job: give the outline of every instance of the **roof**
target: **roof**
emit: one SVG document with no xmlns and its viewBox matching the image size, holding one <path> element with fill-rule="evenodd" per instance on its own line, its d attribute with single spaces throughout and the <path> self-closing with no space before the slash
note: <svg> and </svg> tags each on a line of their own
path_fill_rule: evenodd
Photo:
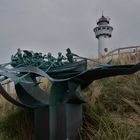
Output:
<svg viewBox="0 0 140 140">
<path fill-rule="evenodd" d="M 109 20 L 105 17 L 102 15 L 102 16 L 97 23 L 98 24 L 100 24 L 102 22 L 107 22 L 109 25 Z"/>
</svg>

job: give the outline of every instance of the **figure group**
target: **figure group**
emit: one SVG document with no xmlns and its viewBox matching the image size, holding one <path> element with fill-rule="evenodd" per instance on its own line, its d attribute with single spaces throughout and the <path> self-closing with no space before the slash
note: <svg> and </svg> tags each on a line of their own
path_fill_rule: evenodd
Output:
<svg viewBox="0 0 140 140">
<path fill-rule="evenodd" d="M 68 47 L 66 50 L 66 56 L 65 56 L 60 52 L 58 52 L 58 55 L 56 59 L 50 52 L 46 55 L 47 54 L 43 55 L 42 53 L 35 53 L 31 51 L 25 50 L 22 51 L 21 49 L 17 49 L 17 53 L 16 54 L 11 56 L 11 65 L 15 67 L 22 66 L 22 65 L 24 66 L 29 65 L 36 66 L 42 69 L 46 69 L 51 66 L 52 67 L 61 66 L 67 63 L 74 63 L 76 60 L 75 56 L 78 57 L 78 55 L 72 53 L 70 49 Z"/>
</svg>

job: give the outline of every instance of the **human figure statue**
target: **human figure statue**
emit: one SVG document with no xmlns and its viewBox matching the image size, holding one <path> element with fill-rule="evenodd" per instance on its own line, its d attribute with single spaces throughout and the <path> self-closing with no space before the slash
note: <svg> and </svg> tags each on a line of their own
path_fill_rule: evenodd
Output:
<svg viewBox="0 0 140 140">
<path fill-rule="evenodd" d="M 24 54 L 25 55 L 27 56 L 25 57 L 32 57 L 32 53 L 31 52 L 27 50 L 23 50 Z"/>
<path fill-rule="evenodd" d="M 17 52 L 14 57 L 19 57 L 17 58 L 22 59 L 22 53 L 20 47 L 19 49 L 18 47 Z"/>
<path fill-rule="evenodd" d="M 32 57 L 32 64 L 35 66 L 40 66 L 43 61 L 42 54 L 43 53 L 34 53 Z"/>
<path fill-rule="evenodd" d="M 22 59 L 22 53 L 20 47 L 19 49 L 18 47 L 17 52 L 16 54 L 11 56 L 12 59 L 14 60 L 21 61 Z"/>
<path fill-rule="evenodd" d="M 12 55 L 11 58 L 11 65 L 15 67 L 18 65 L 19 65 L 19 61 L 17 57 L 14 56 L 16 55 Z"/>
<path fill-rule="evenodd" d="M 74 61 L 73 55 L 74 56 L 78 57 L 78 55 L 72 53 L 70 49 L 68 48 L 65 50 L 67 51 L 66 55 L 69 62 L 71 63 L 75 62 Z"/>
<path fill-rule="evenodd" d="M 43 57 L 42 53 L 34 53 L 33 60 L 34 65 L 37 66 L 42 69 L 46 69 L 47 66 L 48 68 L 48 63 L 44 60 L 45 58 L 45 54 Z"/>
<path fill-rule="evenodd" d="M 14 66 L 16 66 L 20 65 L 23 61 L 22 52 L 20 48 L 19 49 L 18 47 L 17 52 L 16 54 L 11 56 L 11 60 L 13 61 L 10 63 Z"/>
<path fill-rule="evenodd" d="M 40 53 L 36 53 L 38 58 L 43 59 L 42 53 L 38 52 Z"/>
<path fill-rule="evenodd" d="M 23 55 L 23 61 L 26 65 L 31 64 L 32 54 L 30 51 L 24 50 L 23 49 L 24 54 Z"/>
<path fill-rule="evenodd" d="M 46 57 L 49 63 L 51 63 L 51 64 L 55 62 L 56 58 L 52 56 L 52 55 L 49 51 Z"/>
<path fill-rule="evenodd" d="M 63 60 L 67 59 L 61 54 L 63 53 L 59 52 L 58 53 L 57 61 L 58 65 L 63 65 L 62 59 Z"/>
</svg>

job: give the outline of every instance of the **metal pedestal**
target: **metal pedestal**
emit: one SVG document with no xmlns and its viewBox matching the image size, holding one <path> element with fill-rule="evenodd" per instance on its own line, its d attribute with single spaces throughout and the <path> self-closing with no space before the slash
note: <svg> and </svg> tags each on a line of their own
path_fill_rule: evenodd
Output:
<svg viewBox="0 0 140 140">
<path fill-rule="evenodd" d="M 82 105 L 76 104 L 57 104 L 59 105 L 54 105 L 47 107 L 41 107 L 35 110 L 35 134 L 36 140 L 80 140 L 79 133 L 79 129 L 81 128 L 82 124 Z"/>
</svg>

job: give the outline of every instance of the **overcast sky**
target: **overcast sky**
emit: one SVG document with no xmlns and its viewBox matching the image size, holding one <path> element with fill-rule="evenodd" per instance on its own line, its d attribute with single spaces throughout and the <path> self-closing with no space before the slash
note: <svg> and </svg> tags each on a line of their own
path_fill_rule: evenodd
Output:
<svg viewBox="0 0 140 140">
<path fill-rule="evenodd" d="M 65 52 L 65 49 L 69 47 L 74 52 L 80 55 L 88 57 L 97 57 L 97 50 L 98 42 L 93 32 L 93 28 L 96 26 L 96 22 L 101 16 L 103 10 L 105 16 L 111 17 L 111 25 L 114 27 L 111 43 L 112 48 L 116 48 L 134 45 L 140 45 L 140 1 L 138 0 L 0 0 L 0 63 L 2 63 L 10 61 L 10 56 L 15 53 L 17 48 L 32 50 L 41 52 L 46 53 L 50 51 L 55 55 L 59 51 Z"/>
</svg>

